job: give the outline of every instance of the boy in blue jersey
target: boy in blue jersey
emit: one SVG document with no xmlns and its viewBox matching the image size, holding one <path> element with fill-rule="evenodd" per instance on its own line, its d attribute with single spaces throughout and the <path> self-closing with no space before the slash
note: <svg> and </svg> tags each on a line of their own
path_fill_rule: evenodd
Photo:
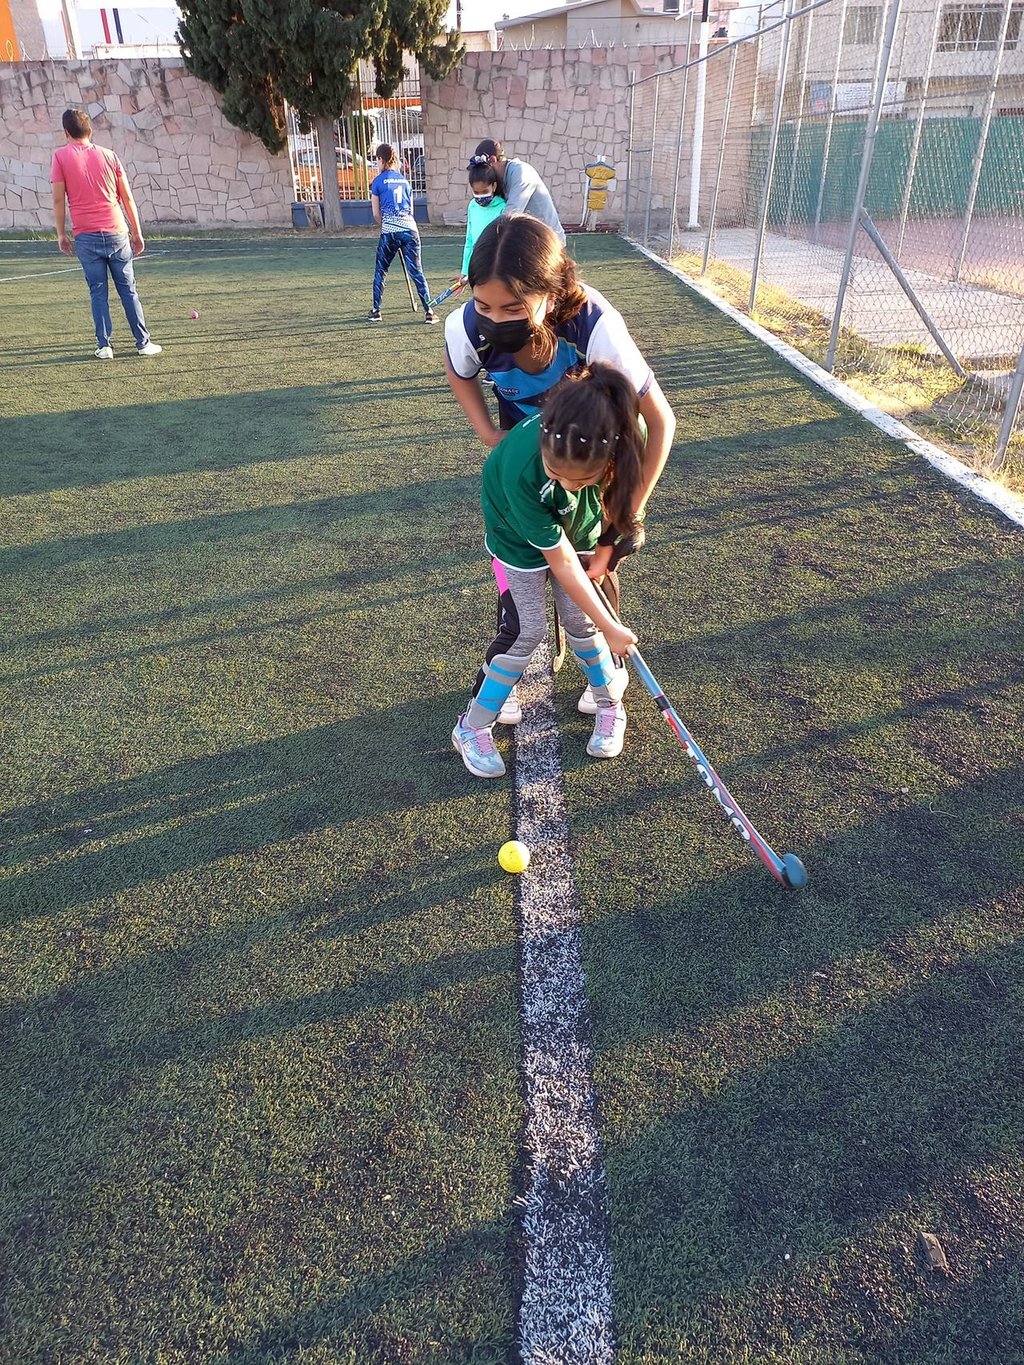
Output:
<svg viewBox="0 0 1024 1365">
<path fill-rule="evenodd" d="M 389 144 L 380 144 L 375 151 L 379 172 L 370 186 L 373 217 L 381 229 L 376 258 L 373 285 L 373 305 L 367 320 L 376 324 L 382 321 L 381 304 L 386 276 L 396 254 L 400 253 L 424 308 L 425 321 L 430 325 L 438 320 L 430 308 L 430 294 L 420 263 L 420 240 L 413 213 L 412 187 L 400 170 L 394 150 Z"/>
</svg>

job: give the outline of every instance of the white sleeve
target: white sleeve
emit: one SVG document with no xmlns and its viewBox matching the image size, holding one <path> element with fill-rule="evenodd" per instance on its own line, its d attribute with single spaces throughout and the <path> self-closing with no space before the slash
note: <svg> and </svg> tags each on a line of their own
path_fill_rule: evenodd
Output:
<svg viewBox="0 0 1024 1365">
<path fill-rule="evenodd" d="M 612 307 L 606 306 L 589 339 L 586 358 L 588 363 L 596 360 L 610 362 L 624 372 L 637 390 L 638 396 L 643 397 L 650 387 L 654 377 L 650 368 L 629 332 L 620 313 Z"/>
<path fill-rule="evenodd" d="M 464 379 L 473 379 L 483 367 L 478 353 L 468 338 L 464 317 L 468 305 L 464 304 L 449 314 L 445 321 L 445 343 L 448 359 L 455 374 Z"/>
</svg>

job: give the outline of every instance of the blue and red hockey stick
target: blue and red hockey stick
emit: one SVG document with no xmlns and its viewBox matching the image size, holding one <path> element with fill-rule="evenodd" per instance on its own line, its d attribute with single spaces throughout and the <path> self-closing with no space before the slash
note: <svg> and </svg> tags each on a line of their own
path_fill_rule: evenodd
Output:
<svg viewBox="0 0 1024 1365">
<path fill-rule="evenodd" d="M 447 289 L 431 300 L 429 305 L 431 309 L 444 302 L 454 295 L 460 292 L 466 286 L 466 281 L 459 281 L 452 285 Z"/>
<path fill-rule="evenodd" d="M 695 765 L 700 776 L 725 813 L 736 832 L 768 868 L 779 882 L 793 889 L 806 885 L 808 875 L 802 861 L 793 852 L 779 856 L 762 837 L 745 814 L 681 720 L 637 648 L 633 647 L 627 657 L 668 724 Z M 595 584 L 599 595 L 611 614 L 617 617 L 599 586 Z"/>
</svg>

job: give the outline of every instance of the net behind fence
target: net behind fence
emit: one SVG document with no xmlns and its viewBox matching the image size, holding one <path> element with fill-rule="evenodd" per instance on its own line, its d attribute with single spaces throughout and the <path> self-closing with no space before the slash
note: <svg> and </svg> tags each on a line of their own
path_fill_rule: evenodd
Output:
<svg viewBox="0 0 1024 1365">
<path fill-rule="evenodd" d="M 1019 418 L 1024 322 L 1024 5 L 1008 0 L 987 4 L 944 5 L 934 0 L 893 0 L 875 6 L 851 5 L 848 0 L 780 1 L 752 13 L 737 10 L 728 41 L 711 42 L 706 61 L 696 35 L 685 67 L 632 85 L 628 231 L 898 415 L 982 466 L 1024 482 L 1024 437 Z"/>
</svg>

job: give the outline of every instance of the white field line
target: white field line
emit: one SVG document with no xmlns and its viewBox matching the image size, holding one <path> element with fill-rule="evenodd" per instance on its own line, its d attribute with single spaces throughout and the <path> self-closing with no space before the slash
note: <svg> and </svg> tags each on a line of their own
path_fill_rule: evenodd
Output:
<svg viewBox="0 0 1024 1365">
<path fill-rule="evenodd" d="M 41 272 L 36 272 L 0 278 L 0 283 L 15 282 L 26 279 L 70 273 L 81 274 L 81 266 L 77 266 Z M 168 255 L 168 252 L 145 252 L 144 257 L 151 259 L 158 256 Z M 143 258 L 133 258 L 133 263 L 138 260 Z"/>
<path fill-rule="evenodd" d="M 519 687 L 524 715 L 515 732 L 517 815 L 516 835 L 531 849 L 531 864 L 519 881 L 524 1088 L 526 1105 L 524 1186 L 520 1196 L 524 1250 L 524 1269 L 519 1325 L 520 1352 L 525 1365 L 610 1365 L 614 1358 L 611 1265 L 607 1236 L 607 1206 L 593 1095 L 592 1059 L 566 813 L 549 652 L 544 645 L 536 653 Z"/>
<path fill-rule="evenodd" d="M 1015 524 L 1024 527 L 1024 499 L 995 482 L 979 475 L 947 452 L 927 441 L 897 419 L 877 408 L 861 395 L 714 293 L 702 284 L 662 259 L 634 239 L 623 237 L 625 241 L 709 302 L 830 394 L 838 399 L 892 438 L 903 442 L 946 476 L 1001 512 Z"/>
</svg>

